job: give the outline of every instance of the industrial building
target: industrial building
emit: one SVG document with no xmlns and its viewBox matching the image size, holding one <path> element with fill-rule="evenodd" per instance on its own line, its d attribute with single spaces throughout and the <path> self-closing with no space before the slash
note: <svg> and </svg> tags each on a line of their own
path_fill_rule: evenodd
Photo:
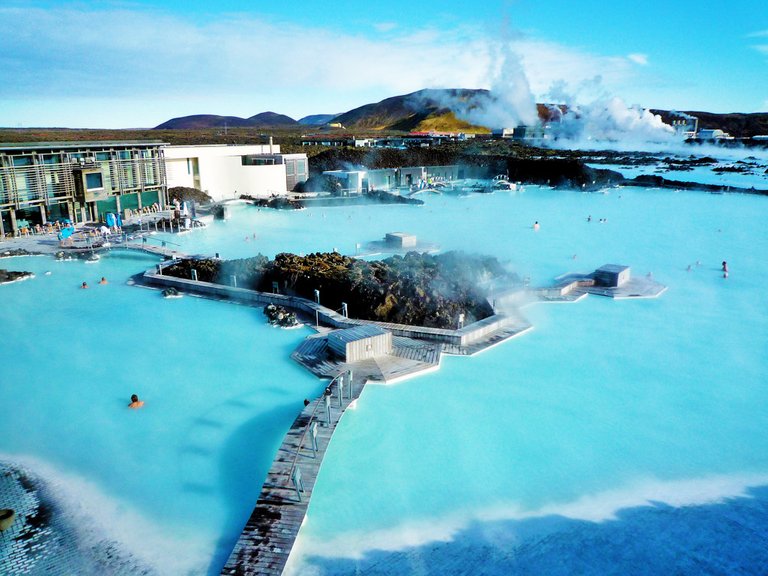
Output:
<svg viewBox="0 0 768 576">
<path fill-rule="evenodd" d="M 85 142 L 18 143 L 0 144 L 0 235 L 24 233 L 51 222 L 68 219 L 75 223 L 101 220 L 106 213 L 120 213 L 155 205 L 162 207 L 167 202 L 165 167 L 162 158 L 162 141 L 117 141 Z"/>
<path fill-rule="evenodd" d="M 380 190 L 390 190 L 402 187 L 425 186 L 437 181 L 450 181 L 465 178 L 464 170 L 455 164 L 447 166 L 428 166 L 393 168 L 366 170 L 338 170 L 324 171 L 323 175 L 335 177 L 339 181 L 343 195 L 358 195 L 373 189 Z"/>
</svg>

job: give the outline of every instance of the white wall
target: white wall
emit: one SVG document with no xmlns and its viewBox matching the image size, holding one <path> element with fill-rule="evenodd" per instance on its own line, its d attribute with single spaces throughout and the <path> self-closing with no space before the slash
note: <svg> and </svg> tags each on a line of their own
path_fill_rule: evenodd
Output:
<svg viewBox="0 0 768 576">
<path fill-rule="evenodd" d="M 176 159 L 170 159 L 166 157 L 165 162 L 167 184 L 169 188 L 179 186 L 190 187 L 194 187 L 194 175 L 192 171 L 188 169 L 188 163 L 186 158 Z"/>
<path fill-rule="evenodd" d="M 270 152 L 270 145 L 227 146 L 223 145 L 205 145 L 203 146 L 169 146 L 163 148 L 165 159 L 167 182 L 168 187 L 183 186 L 194 187 L 194 170 L 188 170 L 188 159 L 196 160 L 199 169 L 200 189 L 206 192 L 216 201 L 235 198 L 242 194 L 254 196 L 266 196 L 286 193 L 286 174 L 285 165 L 244 166 L 241 159 L 242 155 L 265 154 Z M 273 145 L 272 152 L 279 153 L 279 146 Z"/>
<path fill-rule="evenodd" d="M 286 194 L 286 176 L 285 165 L 243 166 L 241 158 L 237 157 L 199 158 L 200 183 L 201 189 L 205 191 L 215 200 L 231 199 L 243 194 L 254 196 L 268 196 L 272 194 Z"/>
</svg>

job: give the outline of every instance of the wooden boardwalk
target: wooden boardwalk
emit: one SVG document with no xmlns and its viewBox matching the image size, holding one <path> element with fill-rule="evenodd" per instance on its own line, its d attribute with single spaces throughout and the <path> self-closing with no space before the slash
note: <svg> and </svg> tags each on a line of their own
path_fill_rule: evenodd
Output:
<svg viewBox="0 0 768 576">
<path fill-rule="evenodd" d="M 250 517 L 221 574 L 228 576 L 276 576 L 282 574 L 307 510 L 322 461 L 337 425 L 349 405 L 358 398 L 365 385 L 365 379 L 345 373 L 331 382 L 325 394 L 311 402 L 295 420 L 283 441 L 268 473 L 255 508 Z"/>
<path fill-rule="evenodd" d="M 121 248 L 146 252 L 147 253 L 161 256 L 165 258 L 186 258 L 188 255 L 179 251 L 166 246 L 160 246 L 147 243 L 127 242 L 123 244 L 114 245 L 113 248 Z"/>
</svg>

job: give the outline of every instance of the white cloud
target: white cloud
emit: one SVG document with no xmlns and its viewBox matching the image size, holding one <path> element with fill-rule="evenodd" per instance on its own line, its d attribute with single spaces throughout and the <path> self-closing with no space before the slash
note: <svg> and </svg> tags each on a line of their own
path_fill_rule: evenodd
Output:
<svg viewBox="0 0 768 576">
<path fill-rule="evenodd" d="M 194 102 L 197 110 L 179 110 L 178 114 L 199 113 L 250 115 L 268 109 L 297 116 L 320 111 L 333 112 L 349 109 L 375 100 L 428 87 L 490 88 L 496 76 L 494 56 L 503 41 L 489 38 L 486 30 L 466 26 L 449 29 L 424 28 L 410 34 L 384 23 L 377 24 L 380 30 L 389 29 L 385 39 L 299 26 L 286 22 L 271 22 L 244 15 L 224 15 L 213 21 L 198 23 L 157 10 L 82 9 L 60 8 L 51 10 L 0 8 L 0 24 L 5 32 L 0 37 L 0 77 L 14 79 L 0 84 L 0 101 L 55 100 L 86 98 Z M 506 43 L 506 48 L 517 55 L 534 97 L 544 95 L 557 80 L 575 87 L 600 74 L 602 87 L 612 91 L 637 75 L 637 68 L 628 57 L 598 55 L 541 39 L 525 38 Z"/>
<path fill-rule="evenodd" d="M 397 28 L 397 23 L 393 22 L 380 22 L 373 25 L 374 29 L 382 33 L 389 32 Z"/>
<path fill-rule="evenodd" d="M 631 61 L 639 65 L 645 66 L 648 65 L 648 56 L 645 54 L 638 53 L 628 54 L 627 58 Z"/>
</svg>

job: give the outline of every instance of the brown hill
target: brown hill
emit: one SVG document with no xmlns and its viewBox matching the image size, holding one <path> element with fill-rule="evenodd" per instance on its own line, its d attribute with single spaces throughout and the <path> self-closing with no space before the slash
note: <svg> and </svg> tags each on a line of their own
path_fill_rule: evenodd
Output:
<svg viewBox="0 0 768 576">
<path fill-rule="evenodd" d="M 392 130 L 411 131 L 423 129 L 419 126 L 425 122 L 424 127 L 429 126 L 433 130 L 450 130 L 437 119 L 443 118 L 447 124 L 454 124 L 458 121 L 449 106 L 453 102 L 469 102 L 481 94 L 488 96 L 488 90 L 456 89 L 426 89 L 404 95 L 391 97 L 376 103 L 369 104 L 356 108 L 338 116 L 333 120 L 351 129 L 378 130 Z M 464 122 L 464 129 L 483 132 L 488 131 Z"/>
<path fill-rule="evenodd" d="M 271 112 L 264 112 L 248 118 L 244 118 L 233 116 L 210 115 L 202 114 L 174 118 L 155 127 L 155 129 L 186 129 L 255 127 L 291 127 L 299 125 L 296 121 L 288 116 Z"/>
</svg>

